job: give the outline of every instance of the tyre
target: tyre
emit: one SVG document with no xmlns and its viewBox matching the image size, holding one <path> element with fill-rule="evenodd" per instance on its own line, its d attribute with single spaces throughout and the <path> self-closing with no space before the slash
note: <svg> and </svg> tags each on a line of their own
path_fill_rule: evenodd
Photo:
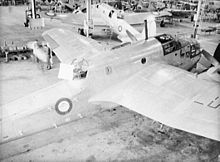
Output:
<svg viewBox="0 0 220 162">
<path fill-rule="evenodd" d="M 61 98 L 56 102 L 55 107 L 55 109 L 58 114 L 63 115 L 64 115 L 70 112 L 72 108 L 73 104 L 72 106 L 72 101 L 70 99 L 66 98 Z"/>
</svg>

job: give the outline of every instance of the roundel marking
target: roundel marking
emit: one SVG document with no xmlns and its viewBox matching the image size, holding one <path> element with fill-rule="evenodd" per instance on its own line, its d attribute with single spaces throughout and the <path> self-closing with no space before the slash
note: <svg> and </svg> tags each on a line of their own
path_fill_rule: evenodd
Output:
<svg viewBox="0 0 220 162">
<path fill-rule="evenodd" d="M 121 32 L 122 30 L 122 26 L 120 24 L 118 27 L 118 31 Z"/>
</svg>

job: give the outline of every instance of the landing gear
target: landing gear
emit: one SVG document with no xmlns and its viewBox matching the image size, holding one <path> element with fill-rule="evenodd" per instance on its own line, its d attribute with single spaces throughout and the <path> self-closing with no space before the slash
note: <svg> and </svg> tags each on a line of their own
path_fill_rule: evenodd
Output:
<svg viewBox="0 0 220 162">
<path fill-rule="evenodd" d="M 63 115 L 64 115 L 70 112 L 72 108 L 73 105 L 71 100 L 67 98 L 61 98 L 56 102 L 55 106 L 55 110 L 58 114 Z"/>
</svg>

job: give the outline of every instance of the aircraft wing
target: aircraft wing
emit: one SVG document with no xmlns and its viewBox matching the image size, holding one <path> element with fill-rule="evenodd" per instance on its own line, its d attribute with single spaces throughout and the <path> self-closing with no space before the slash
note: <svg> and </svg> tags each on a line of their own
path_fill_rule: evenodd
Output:
<svg viewBox="0 0 220 162">
<path fill-rule="evenodd" d="M 54 28 L 44 32 L 43 34 L 43 38 L 48 42 L 50 47 L 57 56 L 61 62 L 66 64 L 70 64 L 77 58 L 87 58 L 100 54 L 100 52 L 104 50 L 104 47 L 98 43 L 98 42 L 91 39 L 85 39 L 87 38 L 71 31 L 63 29 Z"/>
<path fill-rule="evenodd" d="M 173 17 L 183 17 L 183 18 L 192 14 L 195 14 L 196 12 L 197 11 L 189 10 L 184 10 L 174 9 L 170 9 L 167 11 L 171 13 Z"/>
<path fill-rule="evenodd" d="M 171 17 L 172 15 L 173 14 L 167 11 L 161 11 L 159 12 L 153 12 L 153 14 L 156 15 L 154 16 L 159 18 L 160 17 Z"/>
<path fill-rule="evenodd" d="M 130 24 L 130 25 L 135 27 L 136 25 L 140 24 L 144 24 L 144 19 L 145 21 L 148 17 L 152 17 L 153 16 L 157 18 L 158 17 L 170 17 L 173 15 L 170 12 L 166 11 L 162 11 L 158 12 L 148 12 L 132 13 L 125 13 L 124 20 Z"/>
<path fill-rule="evenodd" d="M 62 23 L 73 25 L 74 28 L 84 28 L 84 22 L 86 19 L 86 14 L 82 13 L 73 13 L 62 17 L 63 16 L 59 16 L 57 19 L 61 20 L 61 22 L 64 22 Z M 92 15 L 93 19 L 93 24 L 94 30 L 101 30 L 108 29 L 111 27 L 105 23 L 103 19 L 95 15 Z M 77 12 L 76 10 L 75 12 Z"/>
<path fill-rule="evenodd" d="M 119 83 L 90 98 L 89 102 L 111 102 L 116 103 L 162 123 L 169 126 L 195 134 L 220 141 L 220 84 L 199 79 L 193 74 L 178 68 L 169 65 L 161 64 L 153 64 L 146 67 L 126 80 Z"/>
</svg>

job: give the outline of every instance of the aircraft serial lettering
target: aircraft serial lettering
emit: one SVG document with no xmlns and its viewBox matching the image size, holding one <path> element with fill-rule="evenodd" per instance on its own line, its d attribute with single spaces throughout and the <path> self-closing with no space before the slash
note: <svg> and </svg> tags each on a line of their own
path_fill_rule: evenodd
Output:
<svg viewBox="0 0 220 162">
<path fill-rule="evenodd" d="M 201 102 L 195 101 L 193 102 L 201 105 L 204 105 L 211 108 L 216 109 L 220 108 L 220 100 L 219 96 L 217 97 L 213 100 L 211 101 L 207 104 Z"/>
</svg>

